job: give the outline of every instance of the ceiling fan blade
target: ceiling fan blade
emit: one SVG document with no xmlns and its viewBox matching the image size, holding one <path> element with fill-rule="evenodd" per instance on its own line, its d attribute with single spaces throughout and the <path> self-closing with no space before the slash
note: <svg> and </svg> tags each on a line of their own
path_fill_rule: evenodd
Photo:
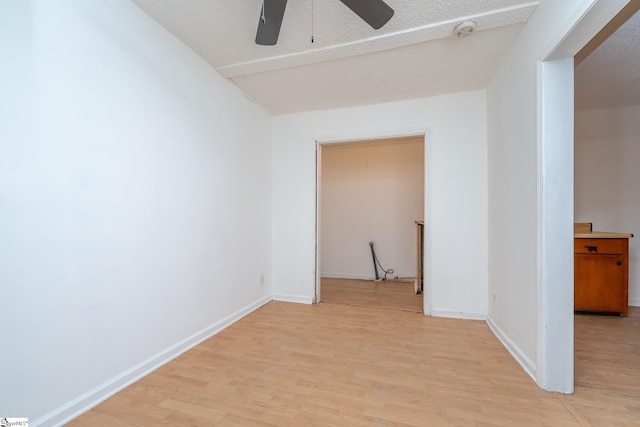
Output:
<svg viewBox="0 0 640 427">
<path fill-rule="evenodd" d="M 275 45 L 277 42 L 282 22 L 286 7 L 287 0 L 264 0 L 258 25 L 256 37 L 256 43 L 260 45 Z"/>
<path fill-rule="evenodd" d="M 382 0 L 339 0 L 348 7 L 362 19 L 370 25 L 373 29 L 378 29 L 385 25 L 391 18 L 395 11 Z"/>
</svg>

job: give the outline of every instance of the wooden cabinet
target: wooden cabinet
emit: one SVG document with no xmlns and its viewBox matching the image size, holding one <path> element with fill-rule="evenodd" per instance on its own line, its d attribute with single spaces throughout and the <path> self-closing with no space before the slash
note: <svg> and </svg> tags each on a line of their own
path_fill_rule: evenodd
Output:
<svg viewBox="0 0 640 427">
<path fill-rule="evenodd" d="M 574 307 L 576 311 L 615 313 L 626 316 L 628 312 L 628 238 L 574 238 Z"/>
</svg>

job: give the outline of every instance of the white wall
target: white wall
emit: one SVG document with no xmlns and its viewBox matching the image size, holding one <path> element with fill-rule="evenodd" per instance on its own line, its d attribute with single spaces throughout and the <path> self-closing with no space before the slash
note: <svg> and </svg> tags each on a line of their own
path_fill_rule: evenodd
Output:
<svg viewBox="0 0 640 427">
<path fill-rule="evenodd" d="M 496 72 L 488 89 L 489 250 L 489 324 L 528 373 L 545 389 L 571 392 L 573 380 L 571 281 L 555 280 L 572 274 L 571 247 L 572 230 L 571 217 L 572 169 L 568 153 L 572 153 L 571 127 L 573 123 L 573 112 L 565 96 L 549 103 L 554 96 L 550 88 L 566 79 L 565 85 L 573 85 L 570 73 L 566 73 L 566 63 L 545 66 L 538 63 L 557 54 L 556 58 L 570 57 L 614 15 L 624 1 L 595 0 L 543 0 Z M 567 260 L 565 268 L 546 264 L 554 251 Z M 605 19 L 598 8 L 591 8 L 598 3 L 611 6 Z M 564 194 L 569 197 L 549 197 Z"/>
<path fill-rule="evenodd" d="M 271 117 L 244 97 L 205 62 L 127 0 L 99 2 L 80 0 L 30 1 L 15 0 L 0 3 L 1 59 L 0 78 L 0 299 L 2 303 L 0 414 L 29 418 L 33 425 L 54 425 L 80 411 L 271 298 L 271 165 Z M 260 275 L 266 276 L 266 286 L 260 287 Z"/>
<path fill-rule="evenodd" d="M 576 222 L 592 222 L 595 230 L 608 231 L 617 231 L 633 233 L 636 237 L 629 240 L 629 305 L 640 306 L 640 227 L 640 169 L 637 165 L 640 161 L 640 105 L 615 108 L 577 111 L 575 118 L 575 215 Z"/>
<path fill-rule="evenodd" d="M 415 220 L 424 220 L 424 137 L 417 138 L 322 146 L 320 221 L 321 276 L 374 280 L 375 274 L 369 243 L 373 241 L 378 259 L 385 269 L 395 271 L 387 278 L 416 276 L 417 242 Z M 378 266 L 379 278 L 385 277 L 383 271 Z"/>
<path fill-rule="evenodd" d="M 344 109 L 284 115 L 274 118 L 273 176 L 273 285 L 275 298 L 312 302 L 315 284 L 316 146 L 314 139 L 321 141 L 353 140 L 427 133 L 425 149 L 425 218 L 429 218 L 425 226 L 426 252 L 425 280 L 431 288 L 431 298 L 427 302 L 433 314 L 485 318 L 487 307 L 487 260 L 486 114 L 486 99 L 484 90 L 416 100 Z"/>
</svg>

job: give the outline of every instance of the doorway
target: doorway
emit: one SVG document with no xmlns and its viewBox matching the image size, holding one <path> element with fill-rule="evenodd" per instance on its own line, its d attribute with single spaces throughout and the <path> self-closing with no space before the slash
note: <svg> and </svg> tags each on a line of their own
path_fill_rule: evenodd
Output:
<svg viewBox="0 0 640 427">
<path fill-rule="evenodd" d="M 594 36 L 598 28 L 602 28 L 624 5 L 620 2 L 598 0 L 575 16 L 575 21 L 568 32 L 538 63 L 538 275 L 538 340 L 536 381 L 542 389 L 573 393 L 574 377 L 573 246 L 574 192 L 574 57 Z"/>
<path fill-rule="evenodd" d="M 424 135 L 414 136 L 322 143 L 318 143 L 317 176 L 317 291 L 316 302 L 334 303 L 422 312 L 424 308 L 423 292 L 416 293 L 415 285 L 422 259 L 418 253 L 418 221 L 424 221 L 425 189 Z"/>
<path fill-rule="evenodd" d="M 628 4 L 575 56 L 574 171 L 574 222 L 593 223 L 593 230 L 626 233 L 632 233 L 635 237 L 628 239 L 628 277 L 621 280 L 627 287 L 615 302 L 628 309 L 627 316 L 606 316 L 593 314 L 575 314 L 574 344 L 575 352 L 575 382 L 576 394 L 575 407 L 582 409 L 590 403 L 581 390 L 587 390 L 598 397 L 598 403 L 602 408 L 625 403 L 630 395 L 639 396 L 639 389 L 621 389 L 618 382 L 610 379 L 624 378 L 627 384 L 636 385 L 640 376 L 637 360 L 631 357 L 614 358 L 616 354 L 624 355 L 639 354 L 640 292 L 640 243 L 637 239 L 640 228 L 640 220 L 637 213 L 640 208 L 640 190 L 637 184 L 640 178 L 637 162 L 640 158 L 640 147 L 637 136 L 640 132 L 640 94 L 635 83 L 640 75 L 640 49 L 640 0 Z M 605 284 L 607 295 L 615 295 L 614 281 L 609 276 Z M 612 417 L 598 420 L 602 424 L 624 423 Z M 612 273 L 622 271 L 617 266 Z"/>
<path fill-rule="evenodd" d="M 574 171 L 574 222 L 592 223 L 594 230 L 639 234 L 640 228 L 640 217 L 636 214 L 640 209 L 640 171 L 636 165 L 640 157 L 640 145 L 637 137 L 640 132 L 640 93 L 636 83 L 640 78 L 640 0 L 628 5 L 611 21 L 575 56 Z M 629 249 L 629 268 L 628 295 L 630 305 L 640 305 L 640 242 L 634 238 L 628 240 Z"/>
</svg>

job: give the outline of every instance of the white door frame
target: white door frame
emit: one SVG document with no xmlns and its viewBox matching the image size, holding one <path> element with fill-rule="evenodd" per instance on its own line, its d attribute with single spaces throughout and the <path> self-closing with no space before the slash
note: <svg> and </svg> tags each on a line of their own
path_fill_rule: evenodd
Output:
<svg viewBox="0 0 640 427">
<path fill-rule="evenodd" d="M 567 27 L 566 33 L 559 36 L 555 45 L 551 46 L 538 64 L 538 96 L 537 103 L 538 125 L 538 256 L 537 264 L 538 290 L 537 360 L 536 381 L 542 389 L 567 393 L 573 393 L 574 352 L 573 315 L 573 204 L 574 198 L 573 177 L 574 123 L 573 81 L 574 73 L 573 58 L 630 0 L 595 0 L 584 2 Z"/>
</svg>

